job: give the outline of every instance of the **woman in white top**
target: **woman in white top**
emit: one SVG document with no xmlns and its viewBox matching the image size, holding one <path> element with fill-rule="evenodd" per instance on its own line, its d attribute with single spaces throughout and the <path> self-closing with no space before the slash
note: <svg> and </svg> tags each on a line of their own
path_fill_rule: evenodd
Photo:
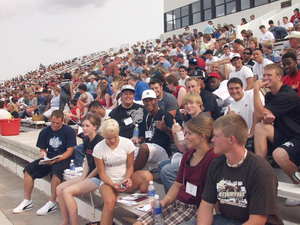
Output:
<svg viewBox="0 0 300 225">
<path fill-rule="evenodd" d="M 119 136 L 119 125 L 117 121 L 113 119 L 106 119 L 100 127 L 100 132 L 104 139 L 95 146 L 93 153 L 101 181 L 100 192 L 104 202 L 104 205 L 101 216 L 101 225 L 112 225 L 113 211 L 115 207 L 118 192 L 130 192 L 138 188 L 142 192 L 147 192 L 149 181 L 153 179 L 151 173 L 147 171 L 138 171 L 134 172 L 134 152 L 136 148 L 131 140 L 123 137 Z"/>
</svg>

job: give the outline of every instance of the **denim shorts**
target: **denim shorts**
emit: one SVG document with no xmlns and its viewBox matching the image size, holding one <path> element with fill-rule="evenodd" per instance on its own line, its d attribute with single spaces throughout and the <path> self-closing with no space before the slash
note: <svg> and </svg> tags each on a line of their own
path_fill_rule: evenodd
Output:
<svg viewBox="0 0 300 225">
<path fill-rule="evenodd" d="M 101 187 L 99 186 L 103 183 L 99 178 L 95 177 L 90 178 L 88 179 L 98 187 Z"/>
</svg>

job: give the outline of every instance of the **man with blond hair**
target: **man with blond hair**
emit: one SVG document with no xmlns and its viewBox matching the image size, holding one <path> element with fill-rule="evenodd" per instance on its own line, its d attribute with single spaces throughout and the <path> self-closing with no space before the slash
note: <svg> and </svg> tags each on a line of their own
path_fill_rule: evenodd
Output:
<svg viewBox="0 0 300 225">
<path fill-rule="evenodd" d="M 201 203 L 198 210 L 197 225 L 226 225 L 230 224 L 237 225 L 249 225 L 255 224 L 257 225 L 272 224 L 276 225 L 283 224 L 278 216 L 277 199 L 277 179 L 270 165 L 262 158 L 248 151 L 244 148 L 248 135 L 248 128 L 246 123 L 240 115 L 234 114 L 229 114 L 219 118 L 215 121 L 212 141 L 215 153 L 221 155 L 212 162 L 209 169 Z M 218 203 L 220 214 L 213 215 L 215 204 Z"/>
<path fill-rule="evenodd" d="M 282 81 L 283 71 L 277 64 L 269 64 L 264 69 L 264 73 L 263 80 L 257 81 L 254 86 L 254 107 L 257 120 L 262 122 L 256 124 L 254 133 L 255 153 L 263 157 L 266 157 L 268 152 L 268 141 L 273 144 L 272 155 L 275 161 L 294 182 L 298 182 L 294 178 L 294 173 L 298 170 L 298 166 L 300 166 L 300 98 L 292 88 L 286 85 L 283 85 Z M 265 105 L 264 107 L 259 96 L 259 90 L 263 87 L 269 88 L 271 91 L 265 95 Z M 288 200 L 286 204 L 290 206 L 299 205 L 300 201 L 294 202 Z"/>
</svg>

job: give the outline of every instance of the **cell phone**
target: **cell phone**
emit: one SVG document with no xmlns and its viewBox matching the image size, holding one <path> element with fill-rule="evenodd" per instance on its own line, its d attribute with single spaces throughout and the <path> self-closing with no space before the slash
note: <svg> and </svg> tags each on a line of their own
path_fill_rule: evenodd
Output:
<svg viewBox="0 0 300 225">
<path fill-rule="evenodd" d="M 121 183 L 120 186 L 121 189 L 126 189 L 127 187 L 126 183 Z"/>
</svg>

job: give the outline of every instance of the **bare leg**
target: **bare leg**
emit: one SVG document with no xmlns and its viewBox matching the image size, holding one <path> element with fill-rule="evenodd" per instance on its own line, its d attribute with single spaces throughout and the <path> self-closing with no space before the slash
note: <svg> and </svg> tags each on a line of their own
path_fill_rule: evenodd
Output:
<svg viewBox="0 0 300 225">
<path fill-rule="evenodd" d="M 282 148 L 276 148 L 273 152 L 272 156 L 276 162 L 283 170 L 291 179 L 294 183 L 299 183 L 293 178 L 293 174 L 298 171 L 298 167 L 291 161 L 288 154 L 286 150 Z"/>
<path fill-rule="evenodd" d="M 148 171 L 144 170 L 138 170 L 140 171 L 135 171 L 132 176 L 132 182 L 133 184 L 131 188 L 126 191 L 131 192 L 137 189 L 139 189 L 139 191 L 143 193 L 147 192 L 149 183 L 153 178 L 152 174 Z"/>
<path fill-rule="evenodd" d="M 53 175 L 51 179 L 51 194 L 50 201 L 55 202 L 56 202 L 56 190 L 57 186 L 61 183 L 61 180 L 55 175 Z"/>
<path fill-rule="evenodd" d="M 268 143 L 267 141 L 273 142 L 274 134 L 274 128 L 272 125 L 260 123 L 255 124 L 254 137 L 255 154 L 262 156 L 264 159 L 267 155 L 268 151 Z"/>
<path fill-rule="evenodd" d="M 144 225 L 140 222 L 138 221 L 133 224 L 134 225 Z"/>
<path fill-rule="evenodd" d="M 147 145 L 148 144 L 142 144 L 139 149 L 139 151 L 134 162 L 134 171 L 143 169 L 147 162 L 149 157 L 149 149 Z"/>
<path fill-rule="evenodd" d="M 112 187 L 106 184 L 104 184 L 100 186 L 100 190 L 104 203 L 104 205 L 101 216 L 101 225 L 112 225 L 113 219 L 113 210 L 114 210 L 117 198 L 117 194 L 115 192 L 112 188 Z"/>
<path fill-rule="evenodd" d="M 88 193 L 97 189 L 98 187 L 97 185 L 92 182 L 88 179 L 86 179 L 82 181 L 65 188 L 63 191 L 63 198 L 68 212 L 70 223 L 72 225 L 77 225 L 79 224 L 78 217 L 78 210 L 76 202 L 74 198 L 74 196 L 79 196 L 77 195 Z"/>
<path fill-rule="evenodd" d="M 69 216 L 66 205 L 65 204 L 63 197 L 63 190 L 67 187 L 76 183 L 82 180 L 81 178 L 76 178 L 62 183 L 56 188 L 57 200 L 57 201 L 59 204 L 60 209 L 62 218 L 62 222 L 61 225 L 68 225 L 69 223 Z"/>
<path fill-rule="evenodd" d="M 33 189 L 34 185 L 34 181 L 32 177 L 25 171 L 24 176 L 24 199 L 31 200 L 31 196 Z"/>
</svg>

